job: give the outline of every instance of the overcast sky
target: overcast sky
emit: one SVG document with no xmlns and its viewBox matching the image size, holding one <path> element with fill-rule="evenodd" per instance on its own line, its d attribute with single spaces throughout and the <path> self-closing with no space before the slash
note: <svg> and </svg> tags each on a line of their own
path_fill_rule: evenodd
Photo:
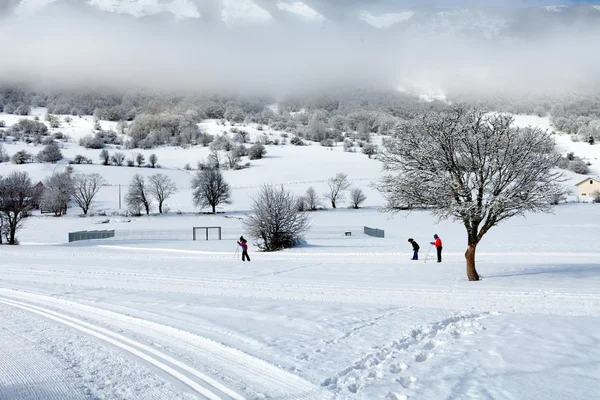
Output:
<svg viewBox="0 0 600 400">
<path fill-rule="evenodd" d="M 583 87 L 596 88 L 600 80 L 600 54 L 594 46 L 600 42 L 598 27 L 575 31 L 558 28 L 532 41 L 523 41 L 511 36 L 500 41 L 435 33 L 435 27 L 408 34 L 392 29 L 377 29 L 360 19 L 358 13 L 344 25 L 328 24 L 317 18 L 317 24 L 291 23 L 258 24 L 229 30 L 217 14 L 216 24 L 204 24 L 196 20 L 179 21 L 147 19 L 141 20 L 115 14 L 58 8 L 48 12 L 26 17 L 5 17 L 0 23 L 0 37 L 4 38 L 0 63 L 0 81 L 28 80 L 35 83 L 63 87 L 74 84 L 86 85 L 143 86 L 171 90 L 215 90 L 226 89 L 261 92 L 286 93 L 310 90 L 327 90 L 332 87 L 391 89 L 398 87 L 436 92 L 517 90 L 526 92 L 545 91 L 554 92 Z M 387 1 L 345 0 L 306 0 L 307 4 L 360 8 L 362 4 L 382 7 Z M 252 11 L 235 4 L 248 5 L 250 0 L 227 0 L 229 15 L 235 23 L 237 17 L 250 15 Z M 498 20 L 472 14 L 466 24 L 493 29 Z M 255 0 L 256 5 L 273 4 L 272 0 Z M 266 11 L 256 18 L 268 19 L 270 14 Z M 510 4 L 532 4 L 525 0 Z M 468 1 L 480 5 L 493 2 Z M 411 17 L 407 14 L 394 17 L 401 19 Z"/>
</svg>

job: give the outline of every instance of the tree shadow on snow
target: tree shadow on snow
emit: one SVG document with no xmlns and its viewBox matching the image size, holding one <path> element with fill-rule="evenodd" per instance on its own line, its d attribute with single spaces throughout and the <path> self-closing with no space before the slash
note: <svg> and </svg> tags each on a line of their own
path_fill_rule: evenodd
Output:
<svg viewBox="0 0 600 400">
<path fill-rule="evenodd" d="M 552 266 L 542 265 L 536 265 L 517 271 L 510 271 L 502 272 L 491 275 L 485 275 L 485 279 L 496 278 L 502 278 L 519 276 L 538 275 L 559 275 L 572 278 L 586 278 L 600 277 L 600 264 L 560 264 Z"/>
</svg>

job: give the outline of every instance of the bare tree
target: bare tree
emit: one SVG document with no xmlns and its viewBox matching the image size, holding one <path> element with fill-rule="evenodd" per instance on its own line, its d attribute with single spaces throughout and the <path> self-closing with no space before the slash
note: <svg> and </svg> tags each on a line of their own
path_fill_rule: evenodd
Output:
<svg viewBox="0 0 600 400">
<path fill-rule="evenodd" d="M 152 168 L 155 168 L 157 164 L 158 159 L 156 155 L 155 154 L 151 154 L 149 157 L 149 163 Z"/>
<path fill-rule="evenodd" d="M 350 196 L 351 204 L 352 208 L 357 209 L 359 209 L 361 205 L 365 202 L 367 198 L 362 189 L 360 188 L 353 188 L 350 192 Z"/>
<path fill-rule="evenodd" d="M 321 200 L 318 195 L 315 189 L 312 186 L 308 188 L 304 197 L 304 202 L 307 210 L 312 211 L 316 211 L 322 204 Z"/>
<path fill-rule="evenodd" d="M 149 187 L 146 184 L 144 179 L 141 175 L 137 174 L 133 177 L 129 187 L 129 189 L 125 197 L 125 201 L 128 206 L 133 210 L 137 210 L 143 207 L 148 215 L 150 210 L 152 201 L 150 197 Z"/>
<path fill-rule="evenodd" d="M 213 148 L 210 153 L 208 157 L 208 163 L 211 168 L 220 169 L 222 165 L 222 157 L 218 149 Z"/>
<path fill-rule="evenodd" d="M 73 184 L 71 176 L 69 172 L 64 172 L 62 173 L 55 173 L 44 180 L 44 189 L 41 203 L 43 207 L 52 211 L 55 216 L 61 216 L 66 214 L 68 206 L 73 190 Z"/>
<path fill-rule="evenodd" d="M 378 151 L 377 145 L 368 143 L 364 145 L 362 149 L 362 153 L 368 156 L 369 159 L 373 158 L 371 157 L 377 154 L 377 149 Z"/>
<path fill-rule="evenodd" d="M 379 183 L 378 188 L 388 200 L 387 210 L 394 212 L 398 207 L 415 205 L 431 207 L 435 215 L 442 219 L 456 219 L 466 227 L 468 243 L 465 255 L 468 279 L 475 281 L 480 279 L 475 267 L 476 247 L 483 237 L 492 227 L 509 218 L 529 212 L 551 212 L 550 198 L 565 191 L 561 186 L 562 174 L 552 171 L 560 156 L 553 152 L 554 144 L 549 134 L 538 129 L 516 129 L 512 127 L 513 120 L 511 116 L 492 114 L 458 107 L 449 112 L 425 114 L 416 120 L 400 125 L 393 136 L 384 142 L 385 152 L 381 159 L 388 174 Z"/>
<path fill-rule="evenodd" d="M 14 171 L 6 177 L 0 177 L 0 214 L 2 214 L 3 224 L 3 228 L 7 234 L 7 238 L 8 244 L 14 245 L 18 244 L 16 237 L 16 233 L 22 226 L 24 218 L 27 217 L 30 210 L 34 209 L 40 198 L 42 190 L 32 183 L 28 173 L 21 171 Z"/>
<path fill-rule="evenodd" d="M 220 171 L 214 168 L 208 168 L 198 172 L 193 178 L 191 183 L 193 190 L 193 199 L 195 205 L 202 208 L 207 207 L 212 207 L 212 213 L 216 213 L 216 206 L 223 204 L 231 204 L 231 189 L 229 184 L 224 179 Z"/>
<path fill-rule="evenodd" d="M 106 182 L 100 174 L 96 173 L 90 174 L 78 174 L 73 177 L 73 197 L 78 206 L 82 209 L 84 215 L 87 215 L 94 198 L 101 188 L 102 186 L 106 185 Z"/>
<path fill-rule="evenodd" d="M 331 201 L 332 208 L 336 208 L 337 203 L 343 201 L 344 197 L 344 193 L 350 186 L 347 174 L 343 173 L 339 173 L 334 177 L 329 179 L 328 182 L 329 191 L 324 194 L 325 198 Z"/>
<path fill-rule="evenodd" d="M 276 251 L 295 246 L 303 237 L 304 233 L 310 228 L 310 218 L 306 212 L 298 211 L 297 207 L 298 201 L 292 192 L 286 190 L 282 187 L 279 189 L 271 185 L 266 185 L 261 188 L 259 195 L 253 201 L 252 214 L 244 222 L 245 229 L 251 237 L 259 240 L 258 247 L 264 251 Z"/>
<path fill-rule="evenodd" d="M 158 204 L 159 213 L 163 213 L 163 202 L 177 192 L 177 187 L 175 183 L 167 176 L 159 173 L 149 177 L 148 190 L 151 195 L 157 200 Z"/>
<path fill-rule="evenodd" d="M 126 157 L 124 153 L 116 151 L 111 157 L 111 161 L 114 165 L 118 166 L 122 166 L 124 162 Z"/>
<path fill-rule="evenodd" d="M 110 163 L 110 158 L 111 158 L 109 153 L 108 150 L 104 149 L 102 150 L 101 151 L 99 157 L 102 161 L 102 163 L 104 166 L 108 166 Z"/>
</svg>

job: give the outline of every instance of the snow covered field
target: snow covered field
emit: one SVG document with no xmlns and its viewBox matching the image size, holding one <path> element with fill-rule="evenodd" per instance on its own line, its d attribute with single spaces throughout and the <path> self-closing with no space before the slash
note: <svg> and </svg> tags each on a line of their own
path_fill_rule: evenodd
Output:
<svg viewBox="0 0 600 400">
<path fill-rule="evenodd" d="M 600 391 L 600 206 L 571 203 L 558 206 L 553 214 L 514 218 L 491 230 L 478 247 L 477 260 L 482 282 L 467 282 L 463 257 L 467 239 L 463 227 L 450 221 L 439 222 L 422 211 L 401 213 L 393 217 L 376 212 L 382 200 L 368 184 L 380 175 L 380 163 L 361 154 L 342 153 L 341 148 L 268 146 L 268 156 L 242 171 L 225 171 L 225 177 L 233 186 L 234 203 L 215 216 L 193 214 L 190 190 L 184 189 L 169 202 L 171 214 L 135 218 L 119 216 L 80 218 L 75 208 L 64 218 L 34 215 L 19 234 L 23 246 L 0 248 L 0 399 L 512 399 L 594 399 Z M 243 232 L 242 220 L 260 183 L 280 183 L 301 194 L 311 184 L 321 194 L 327 178 L 342 170 L 368 194 L 365 210 L 340 209 L 315 212 L 306 245 L 293 250 L 263 255 L 250 247 L 251 263 L 241 263 L 236 257 L 235 239 Z M 181 169 L 186 162 L 195 163 L 208 150 L 163 148 L 144 153 L 157 153 L 162 169 L 99 166 L 96 151 L 89 151 L 96 165 L 75 167 L 75 171 L 100 172 L 113 184 L 127 184 L 134 173 L 167 173 L 182 187 L 189 185 L 190 173 Z M 189 231 L 189 239 L 172 241 L 104 240 L 67 244 L 67 232 L 95 229 L 167 229 Z M 223 240 L 191 241 L 191 227 L 216 225 L 223 227 Z M 444 240 L 444 261 L 440 264 L 423 260 L 434 232 Z M 95 211 L 118 209 L 117 187 L 102 189 Z M 56 165 L 32 164 L 20 167 L 42 180 Z M 421 243 L 421 261 L 410 261 L 409 236 Z M 363 225 L 386 230 L 382 240 L 362 235 Z M 67 158 L 85 152 L 70 142 L 62 150 Z M 596 175 L 598 154 L 580 154 L 589 158 Z M 1 175 L 16 167 L 10 164 L 0 164 Z M 10 154 L 24 144 L 5 146 Z M 68 134 L 83 134 L 84 125 Z"/>
</svg>

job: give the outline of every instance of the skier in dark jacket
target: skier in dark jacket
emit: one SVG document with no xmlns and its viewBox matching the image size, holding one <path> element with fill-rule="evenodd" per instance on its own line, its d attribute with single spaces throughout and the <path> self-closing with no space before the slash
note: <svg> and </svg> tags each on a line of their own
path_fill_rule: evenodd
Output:
<svg viewBox="0 0 600 400">
<path fill-rule="evenodd" d="M 250 258 L 247 251 L 248 247 L 246 239 L 242 236 L 240 236 L 240 238 L 238 242 L 237 243 L 242 249 L 242 261 L 246 261 L 246 258 L 250 263 Z"/>
<path fill-rule="evenodd" d="M 416 241 L 413 240 L 415 239 L 410 238 L 409 237 L 408 242 L 412 244 L 413 250 L 413 258 L 410 259 L 412 260 L 418 260 L 418 254 L 420 247 Z"/>
</svg>

